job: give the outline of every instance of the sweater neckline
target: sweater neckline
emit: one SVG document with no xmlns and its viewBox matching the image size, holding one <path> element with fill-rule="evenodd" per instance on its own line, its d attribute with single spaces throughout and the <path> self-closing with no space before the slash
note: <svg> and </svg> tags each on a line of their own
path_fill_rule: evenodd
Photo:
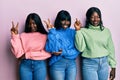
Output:
<svg viewBox="0 0 120 80">
<path fill-rule="evenodd" d="M 90 24 L 89 25 L 89 29 L 98 30 L 100 30 L 100 26 L 94 26 Z"/>
<path fill-rule="evenodd" d="M 70 28 L 63 29 L 65 28 L 61 28 L 58 30 L 62 31 L 66 31 Z"/>
</svg>

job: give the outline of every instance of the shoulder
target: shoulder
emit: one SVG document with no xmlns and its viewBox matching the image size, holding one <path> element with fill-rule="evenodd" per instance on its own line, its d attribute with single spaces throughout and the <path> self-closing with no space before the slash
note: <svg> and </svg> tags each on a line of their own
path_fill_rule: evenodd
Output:
<svg viewBox="0 0 120 80">
<path fill-rule="evenodd" d="M 111 33 L 109 29 L 110 28 L 104 27 L 104 30 L 102 30 L 108 33 Z"/>
<path fill-rule="evenodd" d="M 68 28 L 68 29 L 69 32 L 73 32 L 74 34 L 75 31 L 76 30 L 72 28 Z"/>
<path fill-rule="evenodd" d="M 80 29 L 84 31 L 90 29 L 88 28 L 83 27 Z"/>
<path fill-rule="evenodd" d="M 24 32 L 20 34 L 21 37 L 25 37 L 24 36 L 26 37 L 28 34 Z"/>
<path fill-rule="evenodd" d="M 109 31 L 110 31 L 109 28 L 105 27 L 104 26 L 104 30 Z"/>
<path fill-rule="evenodd" d="M 89 30 L 90 29 L 86 28 L 82 27 L 81 29 L 76 32 L 85 32 Z"/>
<path fill-rule="evenodd" d="M 104 26 L 104 30 L 103 30 L 105 34 L 106 35 L 107 35 L 111 36 L 111 32 L 110 29 L 109 29 L 105 27 Z"/>
<path fill-rule="evenodd" d="M 43 34 L 39 32 L 34 33 L 35 36 L 42 38 L 47 38 L 47 34 Z"/>
<path fill-rule="evenodd" d="M 23 32 L 23 34 L 22 32 L 20 36 L 23 37 L 34 37 L 32 36 L 37 37 L 39 37 L 44 38 L 42 37 L 47 37 L 47 34 L 43 34 L 39 32 L 29 33 L 27 33 Z"/>
<path fill-rule="evenodd" d="M 68 30 L 74 31 L 76 30 L 72 28 L 68 28 Z"/>
</svg>

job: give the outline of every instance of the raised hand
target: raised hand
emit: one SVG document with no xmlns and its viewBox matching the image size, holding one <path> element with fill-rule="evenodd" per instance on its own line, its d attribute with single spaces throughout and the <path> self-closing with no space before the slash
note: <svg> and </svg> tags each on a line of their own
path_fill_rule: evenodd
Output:
<svg viewBox="0 0 120 80">
<path fill-rule="evenodd" d="M 47 26 L 48 29 L 53 28 L 55 27 L 51 24 L 50 19 L 47 20 L 49 21 L 44 21 Z"/>
<path fill-rule="evenodd" d="M 19 24 L 18 22 L 16 26 L 15 26 L 13 21 L 12 20 L 12 25 L 11 32 L 12 36 L 14 33 L 14 35 L 18 34 L 18 24 Z"/>
<path fill-rule="evenodd" d="M 80 19 L 79 21 L 76 17 L 76 20 L 74 24 L 74 26 L 76 30 L 80 30 L 82 25 L 80 21 Z"/>
</svg>

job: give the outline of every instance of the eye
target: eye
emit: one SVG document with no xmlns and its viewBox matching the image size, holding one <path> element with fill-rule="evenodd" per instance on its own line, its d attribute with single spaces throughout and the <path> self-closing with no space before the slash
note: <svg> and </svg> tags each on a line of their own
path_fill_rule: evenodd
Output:
<svg viewBox="0 0 120 80">
<path fill-rule="evenodd" d="M 97 18 L 100 18 L 98 15 Z"/>
<path fill-rule="evenodd" d="M 94 19 L 94 17 L 90 17 L 90 19 Z"/>
<path fill-rule="evenodd" d="M 62 24 L 66 23 L 65 22 L 65 20 L 61 21 Z"/>
</svg>

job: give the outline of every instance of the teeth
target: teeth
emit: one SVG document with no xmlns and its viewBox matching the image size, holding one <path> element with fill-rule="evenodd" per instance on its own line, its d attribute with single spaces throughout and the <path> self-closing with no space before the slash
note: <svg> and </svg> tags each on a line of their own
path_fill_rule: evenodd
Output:
<svg viewBox="0 0 120 80">
<path fill-rule="evenodd" d="M 66 27 L 68 26 L 64 25 L 65 28 L 68 28 Z"/>
</svg>

